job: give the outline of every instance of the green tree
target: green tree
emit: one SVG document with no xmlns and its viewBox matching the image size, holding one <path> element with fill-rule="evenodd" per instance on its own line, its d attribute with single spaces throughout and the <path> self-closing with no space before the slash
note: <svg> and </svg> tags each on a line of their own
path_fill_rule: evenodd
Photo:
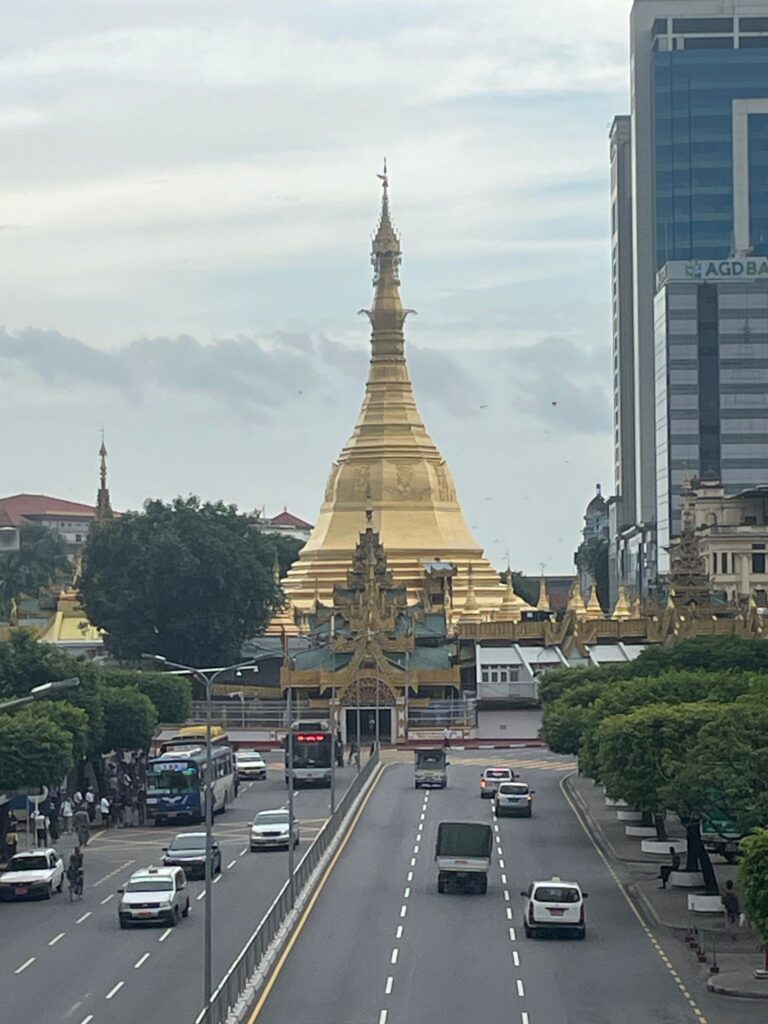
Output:
<svg viewBox="0 0 768 1024">
<path fill-rule="evenodd" d="M 103 671 L 104 682 L 111 687 L 134 687 L 150 699 L 155 708 L 160 723 L 182 723 L 188 718 L 192 699 L 192 682 L 187 678 L 174 675 L 126 669 L 107 669 Z"/>
<path fill-rule="evenodd" d="M 43 786 L 50 787 L 57 784 L 72 770 L 73 762 L 72 737 L 64 728 L 43 715 L 39 716 L 0 714 L 0 791 L 8 791 L 16 789 L 38 789 Z"/>
<path fill-rule="evenodd" d="M 703 728 L 722 714 L 722 706 L 702 702 L 687 704 L 648 704 L 625 714 L 615 715 L 602 720 L 595 733 L 599 776 L 610 796 L 626 800 L 632 807 L 644 813 L 648 822 L 654 821 L 659 839 L 666 839 L 663 817 L 668 805 L 667 785 L 680 771 L 691 745 L 699 736 Z"/>
<path fill-rule="evenodd" d="M 29 524 L 20 527 L 20 546 L 18 551 L 0 554 L 0 605 L 6 609 L 11 600 L 23 594 L 36 595 L 39 589 L 61 573 L 71 573 L 71 567 L 65 542 L 58 533 L 41 525 Z"/>
<path fill-rule="evenodd" d="M 279 534 L 267 534 L 266 537 L 273 549 L 277 557 L 279 568 L 281 578 L 285 576 L 291 566 L 298 558 L 304 543 L 296 538 Z"/>
<path fill-rule="evenodd" d="M 66 700 L 52 700 L 50 701 L 37 701 L 21 707 L 15 714 L 16 718 L 23 719 L 31 723 L 27 736 L 36 737 L 36 721 L 41 720 L 51 721 L 70 735 L 74 762 L 77 763 L 86 758 L 89 752 L 90 734 L 88 716 L 85 711 Z"/>
<path fill-rule="evenodd" d="M 765 952 L 765 969 L 768 970 L 768 828 L 761 828 L 741 841 L 742 856 L 739 867 L 739 887 L 743 898 L 746 915 L 762 941 Z"/>
<path fill-rule="evenodd" d="M 284 601 L 273 575 L 275 545 L 256 527 L 257 519 L 239 514 L 233 505 L 202 503 L 196 496 L 171 502 L 148 501 L 142 513 L 132 513 L 106 521 L 90 532 L 85 549 L 80 593 L 89 619 L 105 631 L 105 646 L 118 658 L 135 661 L 144 652 L 160 654 L 174 661 L 200 666 L 220 664 L 238 657 L 241 643 L 265 626 Z"/>
<path fill-rule="evenodd" d="M 576 553 L 575 562 L 578 569 L 583 572 L 587 572 L 595 582 L 600 603 L 604 610 L 608 611 L 608 557 L 609 543 L 606 537 L 594 537 L 581 543 Z"/>
<path fill-rule="evenodd" d="M 157 712 L 151 699 L 133 687 L 114 688 L 106 687 L 102 696 L 105 715 L 105 728 L 102 752 L 106 754 L 116 750 L 148 750 L 157 725 Z"/>
</svg>

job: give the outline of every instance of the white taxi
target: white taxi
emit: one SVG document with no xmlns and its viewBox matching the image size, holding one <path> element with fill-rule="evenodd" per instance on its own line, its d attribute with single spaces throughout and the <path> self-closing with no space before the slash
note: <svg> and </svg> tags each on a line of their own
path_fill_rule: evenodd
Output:
<svg viewBox="0 0 768 1024">
<path fill-rule="evenodd" d="M 0 876 L 0 900 L 6 901 L 31 898 L 50 899 L 54 890 L 61 893 L 64 877 L 64 864 L 54 848 L 42 848 L 24 853 L 19 853 L 13 856 L 5 871 Z"/>
<path fill-rule="evenodd" d="M 556 876 L 550 879 L 531 883 L 526 891 L 520 892 L 525 898 L 523 918 L 525 937 L 532 938 L 545 932 L 570 931 L 579 939 L 584 939 L 586 934 L 586 923 L 584 901 L 587 896 L 576 882 L 565 881 Z"/>
<path fill-rule="evenodd" d="M 266 779 L 267 767 L 264 759 L 261 753 L 255 750 L 250 750 L 242 749 L 235 752 L 235 764 L 238 776 L 241 780 L 253 778 L 253 779 L 262 780 Z"/>
<path fill-rule="evenodd" d="M 482 798 L 493 798 L 500 785 L 505 782 L 511 782 L 515 780 L 516 776 L 513 770 L 508 767 L 499 766 L 485 769 L 481 774 L 480 787 L 480 794 Z"/>
<path fill-rule="evenodd" d="M 190 912 L 190 903 L 184 870 L 177 866 L 148 867 L 133 873 L 124 887 L 117 890 L 121 897 L 118 906 L 119 926 L 124 929 L 135 924 L 155 923 L 173 927 Z"/>
</svg>

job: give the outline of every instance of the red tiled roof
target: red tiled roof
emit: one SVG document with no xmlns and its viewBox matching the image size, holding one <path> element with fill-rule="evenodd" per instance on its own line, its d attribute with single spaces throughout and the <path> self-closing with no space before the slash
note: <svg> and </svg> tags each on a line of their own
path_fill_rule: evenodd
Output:
<svg viewBox="0 0 768 1024">
<path fill-rule="evenodd" d="M 308 523 L 284 509 L 281 513 L 274 517 L 266 520 L 267 524 L 271 526 L 282 527 L 290 527 L 298 529 L 313 529 L 312 524 Z"/>
<path fill-rule="evenodd" d="M 0 506 L 0 528 L 7 527 L 14 527 L 14 524 L 9 515 L 4 508 Z"/>
<path fill-rule="evenodd" d="M 55 517 L 94 518 L 96 513 L 96 507 L 44 495 L 19 494 L 0 499 L 0 513 L 5 512 L 11 524 L 17 526 L 32 518 L 51 516 Z"/>
</svg>

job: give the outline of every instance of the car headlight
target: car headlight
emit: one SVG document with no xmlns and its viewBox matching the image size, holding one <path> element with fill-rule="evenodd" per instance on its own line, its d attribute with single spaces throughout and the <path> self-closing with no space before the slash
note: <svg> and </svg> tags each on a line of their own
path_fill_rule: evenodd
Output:
<svg viewBox="0 0 768 1024">
<path fill-rule="evenodd" d="M 164 910 L 170 910 L 171 908 L 171 903 L 166 901 L 167 902 L 161 902 L 159 905 L 159 909 Z"/>
</svg>

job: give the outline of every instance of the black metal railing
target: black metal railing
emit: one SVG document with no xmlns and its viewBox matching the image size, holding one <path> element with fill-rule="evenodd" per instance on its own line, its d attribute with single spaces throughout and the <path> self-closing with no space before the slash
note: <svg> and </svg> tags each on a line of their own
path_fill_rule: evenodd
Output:
<svg viewBox="0 0 768 1024">
<path fill-rule="evenodd" d="M 294 870 L 293 887 L 287 879 L 275 899 L 212 995 L 207 1014 L 205 1006 L 195 1020 L 195 1024 L 225 1024 L 229 1013 L 245 990 L 252 975 L 258 967 L 306 884 L 336 835 L 347 815 L 379 764 L 379 757 L 376 752 L 365 764 L 340 801 L 333 815 L 327 819 L 320 831 Z"/>
</svg>

